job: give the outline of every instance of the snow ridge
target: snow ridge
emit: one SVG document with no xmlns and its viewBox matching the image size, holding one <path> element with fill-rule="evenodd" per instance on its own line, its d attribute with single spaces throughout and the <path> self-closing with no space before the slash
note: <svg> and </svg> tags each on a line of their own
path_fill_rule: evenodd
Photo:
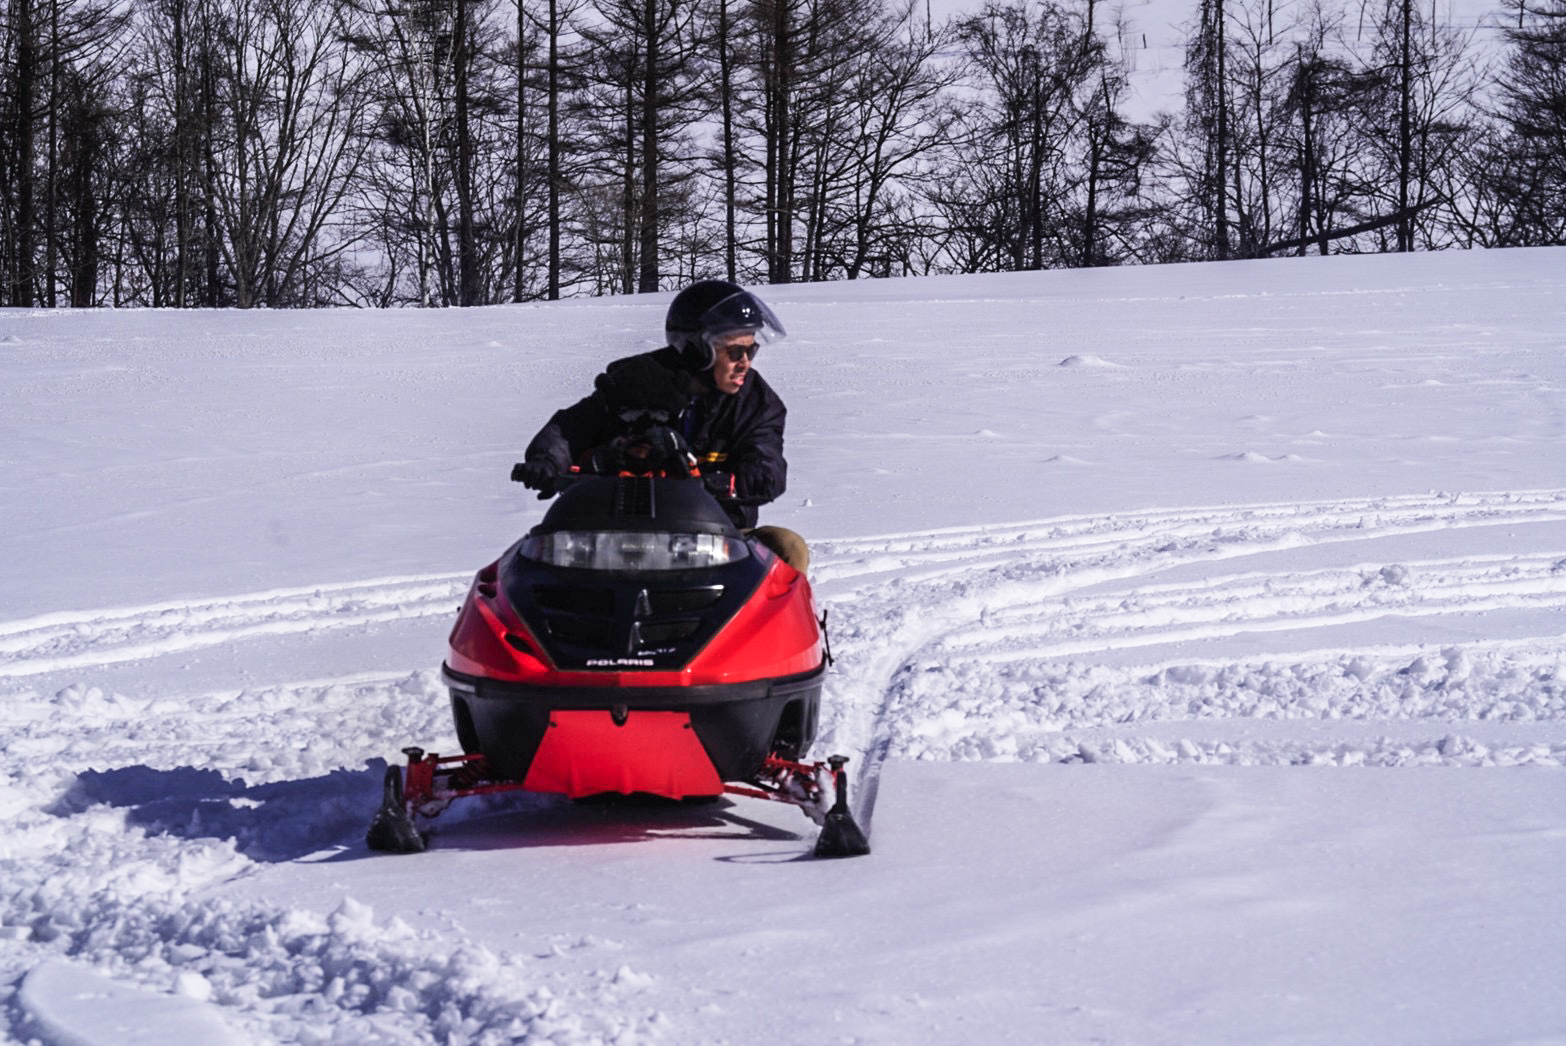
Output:
<svg viewBox="0 0 1566 1046">
<path fill-rule="evenodd" d="M 133 904 L 108 894 L 73 896 L 37 891 L 32 898 L 12 898 L 8 908 L 33 916 L 30 936 L 44 948 L 108 972 L 117 979 L 207 1000 L 256 1041 L 422 1043 L 432 1042 L 515 1043 L 635 1041 L 655 1030 L 660 1018 L 616 1017 L 609 999 L 565 999 L 550 991 L 532 960 L 414 930 L 395 917 L 379 924 L 370 908 L 348 898 L 326 919 L 304 910 L 144 896 Z M 20 1031 L 30 1031 L 27 1014 L 17 1014 Z"/>
<path fill-rule="evenodd" d="M 266 635 L 283 635 L 360 627 L 397 620 L 446 614 L 461 600 L 470 576 L 453 574 L 389 579 L 262 592 L 214 600 L 160 603 L 141 607 L 51 614 L 0 624 L 0 678 L 76 670 L 210 647 Z"/>
<path fill-rule="evenodd" d="M 1566 746 L 1480 742 L 1448 730 L 1453 725 L 1566 719 L 1566 656 L 1559 630 L 1504 642 L 1362 646 L 1353 640 L 1354 625 L 1389 617 L 1413 623 L 1518 612 L 1535 621 L 1566 613 L 1566 547 L 1391 563 L 1354 557 L 1388 536 L 1557 523 L 1566 518 L 1566 490 L 1320 501 L 1143 512 L 822 543 L 819 589 L 830 604 L 840 671 L 828 683 L 826 745 L 860 751 L 867 761 L 861 791 L 873 806 L 876 765 L 887 757 L 956 760 L 1495 765 L 1566 765 Z M 1317 740 L 1240 738 L 1260 721 L 1304 719 L 1355 726 Z M 1436 734 L 1403 741 L 1364 733 L 1365 723 L 1385 729 L 1412 722 L 1439 724 Z M 1269 634 L 1287 645 L 1268 654 Z"/>
</svg>

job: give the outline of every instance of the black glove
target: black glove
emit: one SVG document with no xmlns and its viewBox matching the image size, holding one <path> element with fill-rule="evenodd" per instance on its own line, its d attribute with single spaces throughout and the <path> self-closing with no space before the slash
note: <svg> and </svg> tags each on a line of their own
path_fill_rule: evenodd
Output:
<svg viewBox="0 0 1566 1046">
<path fill-rule="evenodd" d="M 694 460 L 683 438 L 679 433 L 664 426 L 655 426 L 641 435 L 624 437 L 606 447 L 595 449 L 589 457 L 589 470 L 602 475 L 613 475 L 621 471 L 639 475 L 659 475 L 678 477 L 687 475 Z"/>
<path fill-rule="evenodd" d="M 647 440 L 650 450 L 649 459 L 656 461 L 661 468 L 680 475 L 686 475 L 694 461 L 686 441 L 678 431 L 665 426 L 657 426 L 647 432 Z"/>
<path fill-rule="evenodd" d="M 713 471 L 702 474 L 702 482 L 710 494 L 721 500 L 730 500 L 736 497 L 733 474 L 725 471 Z"/>
<path fill-rule="evenodd" d="M 559 471 L 550 460 L 537 458 L 515 465 L 512 474 L 513 481 L 522 482 L 527 488 L 537 490 L 539 499 L 547 499 L 556 493 Z"/>
<path fill-rule="evenodd" d="M 588 473 L 604 476 L 615 476 L 624 468 L 624 455 L 619 447 L 611 445 L 593 449 L 586 457 L 583 468 Z"/>
</svg>

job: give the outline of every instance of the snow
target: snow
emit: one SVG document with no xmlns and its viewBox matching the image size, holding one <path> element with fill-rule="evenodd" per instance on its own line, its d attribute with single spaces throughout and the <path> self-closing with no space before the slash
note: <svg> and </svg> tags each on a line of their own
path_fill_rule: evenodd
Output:
<svg viewBox="0 0 1566 1046">
<path fill-rule="evenodd" d="M 815 829 L 796 810 L 742 799 L 700 808 L 602 808 L 527 796 L 479 800 L 443 813 L 426 855 L 372 856 L 361 842 L 386 763 L 405 744 L 456 747 L 436 669 L 468 579 L 545 510 L 506 475 L 546 413 L 583 392 L 606 359 L 655 344 L 667 295 L 443 312 L 0 312 L 0 1040 L 18 1042 L 742 1042 L 778 1036 L 826 1042 L 1542 1042 L 1566 1039 L 1566 806 L 1566 250 L 1276 261 L 783 287 L 763 291 L 792 334 L 757 363 L 789 404 L 790 491 L 762 517 L 806 534 L 834 645 L 817 753 L 846 752 L 876 853 L 850 862 L 805 860 Z"/>
<path fill-rule="evenodd" d="M 127 1046 L 162 1044 L 174 1040 L 220 1046 L 244 1043 L 213 1008 L 199 1005 L 211 997 L 211 985 L 198 973 L 188 970 L 176 976 L 173 995 L 155 994 L 104 977 L 89 969 L 52 959 L 39 964 L 23 978 L 19 1001 L 39 1039 L 67 1046 L 92 1046 L 97 1043 L 112 1042 Z"/>
</svg>

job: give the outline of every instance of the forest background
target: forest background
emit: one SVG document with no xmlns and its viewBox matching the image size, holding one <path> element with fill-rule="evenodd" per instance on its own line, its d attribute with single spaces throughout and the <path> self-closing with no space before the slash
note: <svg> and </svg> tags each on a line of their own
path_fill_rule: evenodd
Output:
<svg viewBox="0 0 1566 1046">
<path fill-rule="evenodd" d="M 0 42 L 0 304 L 15 306 L 299 307 L 479 304 L 665 290 L 702 275 L 769 283 L 1331 253 L 1566 244 L 1566 0 L 1508 0 L 1476 17 L 1430 0 L 1187 0 L 1178 84 L 1156 109 L 1138 103 L 1134 71 L 1148 41 L 1124 8 L 1101 0 L 988 0 L 956 13 L 916 0 L 6 0 Z"/>
</svg>

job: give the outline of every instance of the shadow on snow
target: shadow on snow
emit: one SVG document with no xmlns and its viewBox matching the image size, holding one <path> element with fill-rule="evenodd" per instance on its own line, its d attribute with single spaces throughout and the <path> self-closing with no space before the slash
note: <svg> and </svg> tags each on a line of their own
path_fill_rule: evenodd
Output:
<svg viewBox="0 0 1566 1046">
<path fill-rule="evenodd" d="M 379 803 L 387 764 L 377 758 L 361 770 L 339 769 L 320 777 L 253 785 L 211 769 L 188 767 L 157 769 L 141 765 L 82 772 L 49 812 L 68 817 L 100 804 L 126 811 L 127 825 L 181 839 L 233 840 L 236 850 L 251 860 L 272 863 L 298 860 L 336 850 L 326 860 L 399 859 L 369 852 L 363 836 Z M 729 798 L 683 802 L 636 797 L 612 797 L 574 802 L 554 795 L 519 794 L 462 799 L 434 820 L 421 819 L 421 828 L 433 832 L 432 849 L 472 851 L 618 844 L 659 839 L 682 839 L 799 842 L 805 835 L 744 816 Z"/>
</svg>

